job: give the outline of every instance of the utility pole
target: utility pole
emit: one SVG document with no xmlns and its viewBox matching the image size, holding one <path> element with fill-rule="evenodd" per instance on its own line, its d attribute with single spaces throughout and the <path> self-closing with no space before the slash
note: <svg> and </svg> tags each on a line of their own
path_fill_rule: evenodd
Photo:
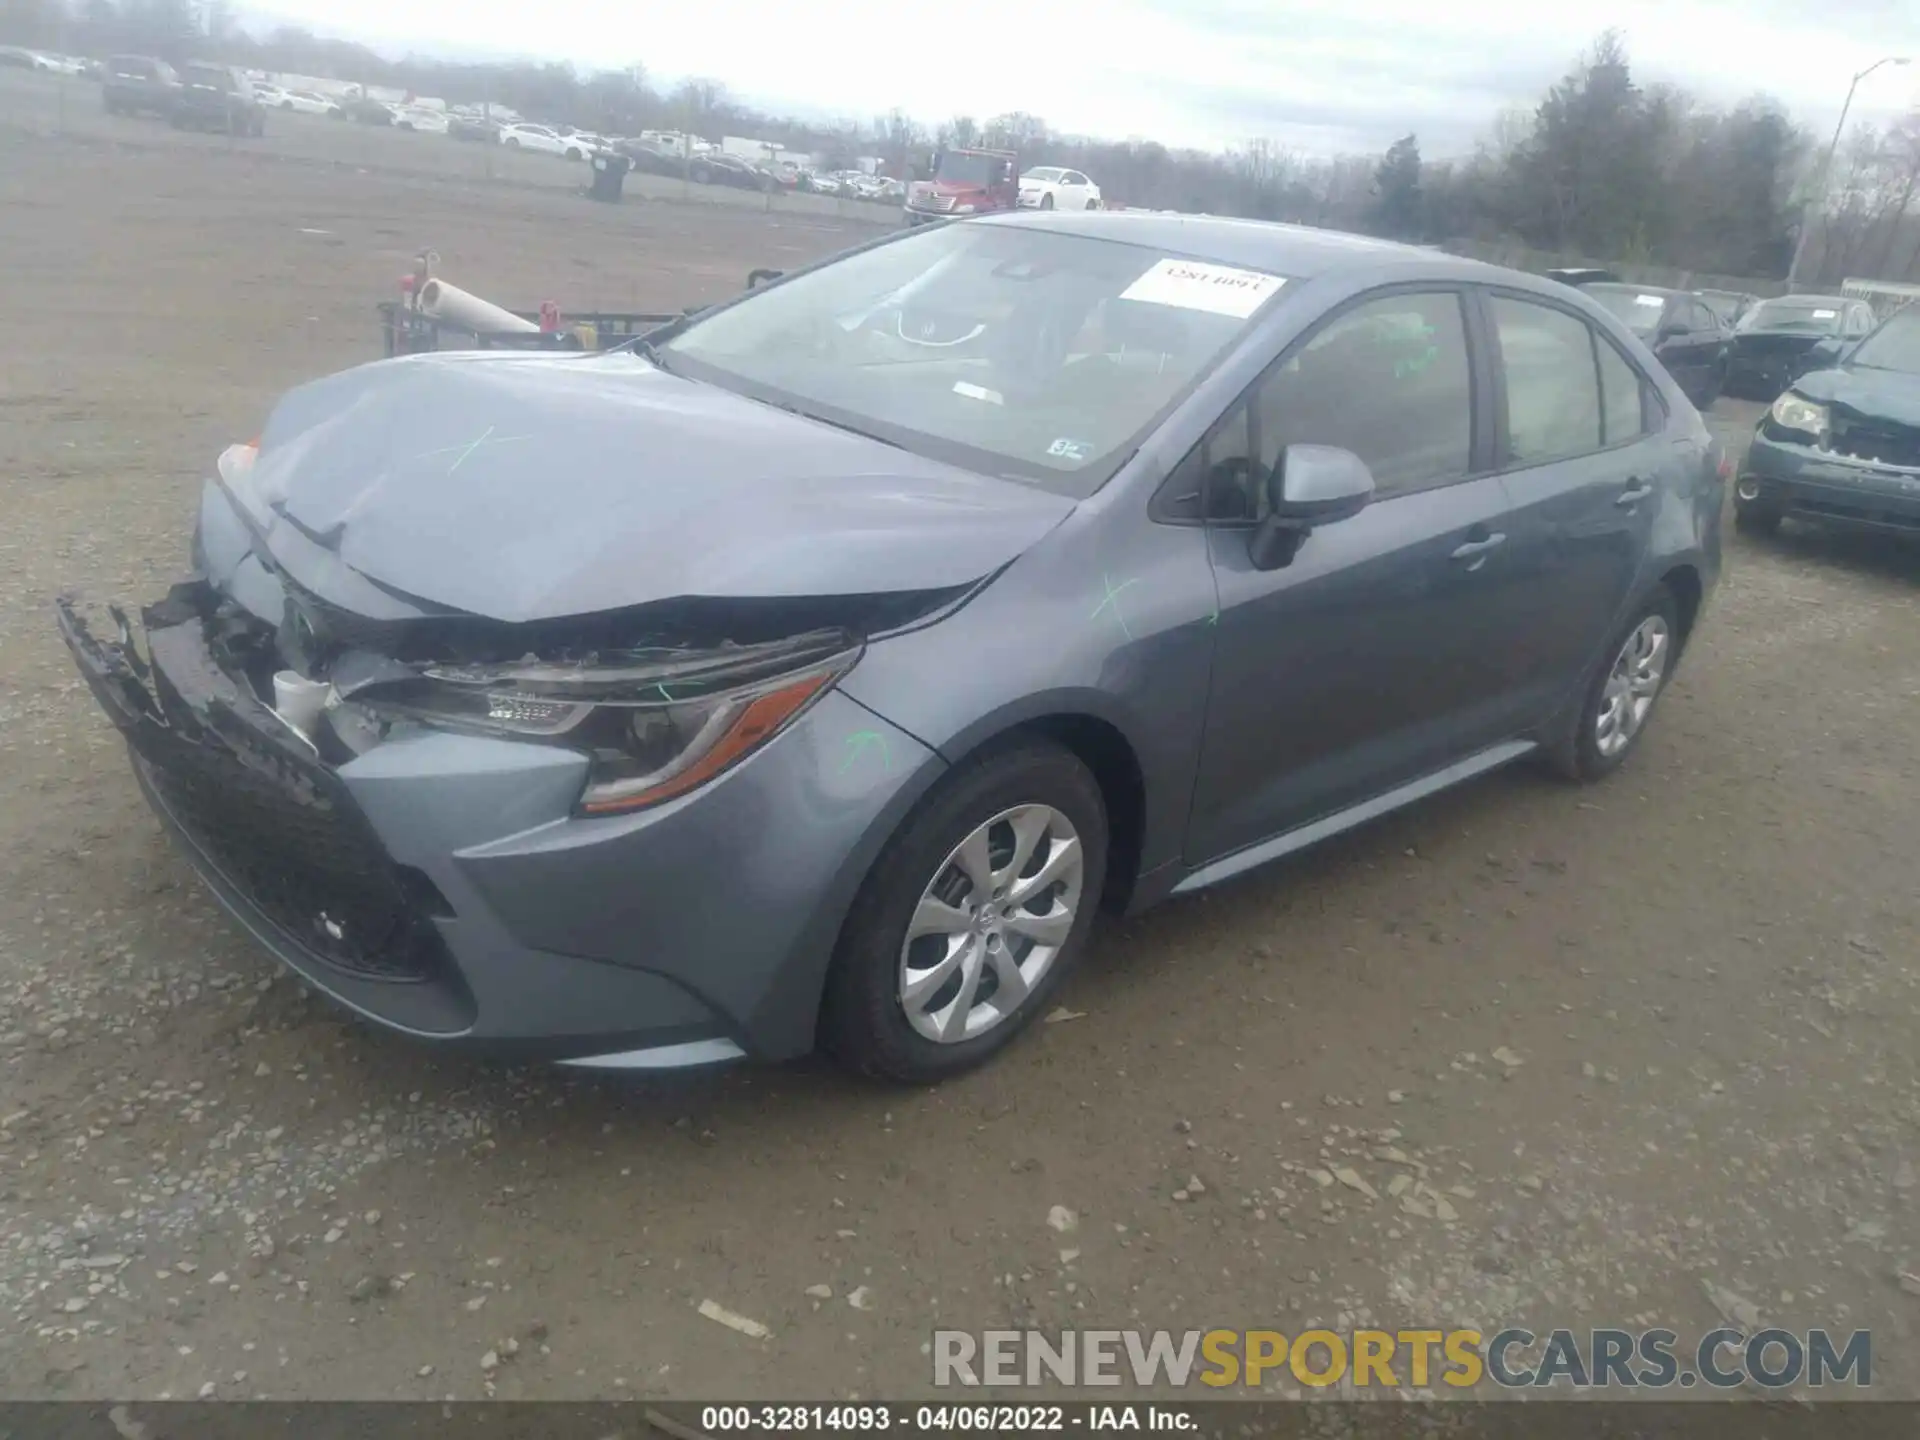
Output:
<svg viewBox="0 0 1920 1440">
<path fill-rule="evenodd" d="M 1884 57 L 1853 76 L 1836 128 L 1818 173 L 1812 198 L 1803 208 L 1799 234 L 1786 281 L 1788 293 L 1794 292 L 1798 272 L 1810 237 L 1815 216 L 1823 213 L 1831 169 L 1853 98 L 1860 82 L 1875 71 L 1886 65 L 1906 66 L 1910 57 Z"/>
</svg>

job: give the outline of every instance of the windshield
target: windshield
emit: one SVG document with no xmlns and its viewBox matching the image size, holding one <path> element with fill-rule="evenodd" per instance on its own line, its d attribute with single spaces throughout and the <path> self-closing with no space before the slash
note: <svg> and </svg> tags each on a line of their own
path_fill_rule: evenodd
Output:
<svg viewBox="0 0 1920 1440">
<path fill-rule="evenodd" d="M 1668 292 L 1619 285 L 1597 284 L 1582 287 L 1583 291 L 1639 335 L 1650 336 L 1656 333 L 1668 299 Z"/>
<path fill-rule="evenodd" d="M 1041 183 L 1056 183 L 1062 178 L 1063 172 L 1059 169 L 1051 167 L 1038 167 L 1027 172 L 1020 178 Z"/>
<path fill-rule="evenodd" d="M 1076 497 L 1093 493 L 1175 401 L 1211 366 L 1284 282 L 1276 276 L 1176 259 L 1142 247 L 1018 226 L 964 223 L 912 232 L 766 289 L 699 321 L 663 347 L 666 367 L 932 456 L 993 474 L 1031 480 Z"/>
<path fill-rule="evenodd" d="M 934 176 L 936 180 L 954 184 L 984 187 L 993 183 L 1004 161 L 1001 157 L 975 153 L 949 151 L 940 156 Z"/>
<path fill-rule="evenodd" d="M 1816 298 L 1785 298 L 1764 301 L 1752 308 L 1743 318 L 1740 325 L 1741 330 L 1793 330 L 1817 334 L 1832 334 L 1838 329 L 1842 305 L 1841 301 Z"/>
<path fill-rule="evenodd" d="M 1906 308 L 1892 316 L 1856 347 L 1848 363 L 1857 366 L 1920 376 L 1920 313 Z"/>
<path fill-rule="evenodd" d="M 1710 308 L 1724 324 L 1732 324 L 1737 320 L 1747 299 L 1739 293 L 1708 290 L 1696 292 L 1697 298 Z"/>
</svg>

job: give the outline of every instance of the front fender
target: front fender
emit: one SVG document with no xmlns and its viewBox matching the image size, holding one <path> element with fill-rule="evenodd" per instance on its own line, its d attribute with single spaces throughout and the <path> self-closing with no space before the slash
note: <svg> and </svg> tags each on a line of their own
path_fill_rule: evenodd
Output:
<svg viewBox="0 0 1920 1440">
<path fill-rule="evenodd" d="M 844 691 L 953 762 L 1021 725 L 1056 717 L 1088 716 L 1112 727 L 1126 743 L 1141 775 L 1144 805 L 1139 861 L 1143 872 L 1180 858 L 1204 727 L 1214 644 L 1215 589 L 1202 529 L 1139 524 L 1114 526 L 1080 512 L 1023 555 L 982 592 L 936 626 L 875 641 L 841 685 Z"/>
</svg>

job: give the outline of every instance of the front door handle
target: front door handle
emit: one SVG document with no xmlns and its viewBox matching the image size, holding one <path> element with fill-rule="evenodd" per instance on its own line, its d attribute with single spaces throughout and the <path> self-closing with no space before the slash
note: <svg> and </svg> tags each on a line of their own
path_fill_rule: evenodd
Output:
<svg viewBox="0 0 1920 1440">
<path fill-rule="evenodd" d="M 1451 552 L 1451 559 L 1465 564 L 1469 570 L 1476 570 L 1483 565 L 1487 554 L 1504 543 L 1507 538 L 1504 533 L 1494 532 L 1461 544 Z"/>
<path fill-rule="evenodd" d="M 1652 485 L 1638 478 L 1630 479 L 1627 488 L 1616 498 L 1615 505 L 1623 508 L 1628 508 L 1651 495 L 1653 491 Z"/>
</svg>

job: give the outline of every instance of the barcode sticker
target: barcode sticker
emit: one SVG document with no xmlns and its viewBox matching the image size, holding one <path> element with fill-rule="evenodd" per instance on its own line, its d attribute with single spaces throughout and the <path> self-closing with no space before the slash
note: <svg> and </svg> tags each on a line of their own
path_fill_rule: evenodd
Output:
<svg viewBox="0 0 1920 1440">
<path fill-rule="evenodd" d="M 1191 261 L 1163 259 L 1147 270 L 1120 294 L 1120 299 L 1208 312 L 1246 319 L 1286 283 L 1283 278 L 1259 272 Z"/>
</svg>

